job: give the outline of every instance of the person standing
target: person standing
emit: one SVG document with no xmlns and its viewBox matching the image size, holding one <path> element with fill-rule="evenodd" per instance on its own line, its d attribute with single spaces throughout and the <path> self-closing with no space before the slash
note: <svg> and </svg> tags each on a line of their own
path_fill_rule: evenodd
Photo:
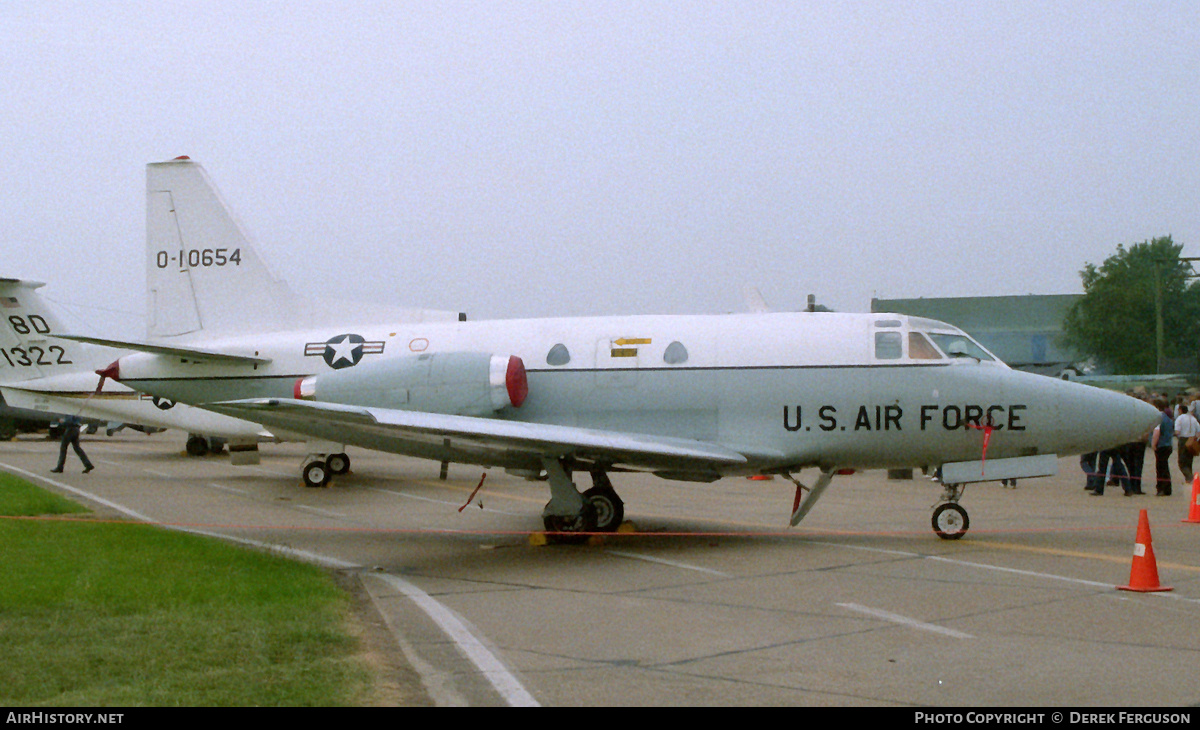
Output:
<svg viewBox="0 0 1200 730">
<path fill-rule="evenodd" d="M 63 433 L 60 445 L 60 451 L 57 466 L 50 471 L 57 473 L 63 473 L 68 445 L 72 446 L 76 454 L 84 466 L 83 473 L 87 475 L 94 467 L 81 447 L 79 441 L 81 426 L 81 419 L 77 415 L 67 417 L 63 425 Z"/>
<path fill-rule="evenodd" d="M 1131 488 L 1130 493 L 1137 495 L 1145 494 L 1142 488 L 1142 477 L 1148 437 L 1131 442 L 1121 447 L 1122 457 L 1128 470 Z"/>
<path fill-rule="evenodd" d="M 1103 481 L 1097 481 L 1097 464 L 1099 456 L 1099 451 L 1080 455 L 1080 467 L 1085 475 L 1085 492 L 1094 493 L 1098 486 L 1103 489 Z"/>
<path fill-rule="evenodd" d="M 1133 492 L 1127 469 L 1122 460 L 1122 452 L 1120 448 L 1115 448 L 1099 451 L 1095 469 L 1096 473 L 1093 488 L 1088 490 L 1091 495 L 1102 496 L 1110 473 L 1115 482 L 1122 487 L 1125 496 L 1131 496 Z"/>
<path fill-rule="evenodd" d="M 1185 404 L 1184 408 L 1174 423 L 1174 428 L 1178 451 L 1177 462 L 1184 479 L 1185 486 L 1191 484 L 1193 477 L 1193 461 L 1194 455 L 1187 445 L 1187 440 L 1193 437 L 1200 436 L 1200 423 L 1187 406 L 1191 404 Z"/>
<path fill-rule="evenodd" d="M 1174 421 L 1171 414 L 1170 405 L 1164 400 L 1160 399 L 1155 401 L 1155 406 L 1160 409 L 1160 425 L 1154 429 L 1150 438 L 1150 447 L 1155 452 L 1156 468 L 1156 496 L 1167 496 L 1171 495 L 1170 457 L 1174 432 Z"/>
<path fill-rule="evenodd" d="M 1133 441 L 1121 447 L 1122 457 L 1128 471 L 1130 485 L 1131 489 L 1128 493 L 1135 495 L 1141 495 L 1145 494 L 1142 488 L 1142 477 L 1146 450 L 1150 436 L 1150 431 L 1140 439 Z M 1135 391 L 1128 394 L 1132 397 L 1149 402 L 1149 399 Z"/>
</svg>

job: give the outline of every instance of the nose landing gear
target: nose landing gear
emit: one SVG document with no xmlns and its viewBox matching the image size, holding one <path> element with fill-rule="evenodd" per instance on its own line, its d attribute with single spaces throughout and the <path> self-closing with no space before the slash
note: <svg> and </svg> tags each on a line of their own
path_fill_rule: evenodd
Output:
<svg viewBox="0 0 1200 730">
<path fill-rule="evenodd" d="M 967 531 L 969 527 L 969 518 L 967 512 L 958 502 L 964 490 L 964 485 L 944 484 L 945 491 L 942 497 L 943 501 L 934 508 L 931 520 L 931 524 L 934 531 L 940 538 L 948 540 L 960 539 Z"/>
<path fill-rule="evenodd" d="M 934 510 L 931 521 L 934 532 L 942 539 L 952 540 L 961 538 L 969 528 L 969 520 L 966 510 L 956 503 L 948 502 L 940 505 Z"/>
</svg>

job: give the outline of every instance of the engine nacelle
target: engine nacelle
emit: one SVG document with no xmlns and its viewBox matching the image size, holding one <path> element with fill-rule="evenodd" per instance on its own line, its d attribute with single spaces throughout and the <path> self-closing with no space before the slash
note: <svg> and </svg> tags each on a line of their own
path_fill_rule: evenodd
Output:
<svg viewBox="0 0 1200 730">
<path fill-rule="evenodd" d="M 298 379 L 294 387 L 294 396 L 299 399 L 341 404 L 457 415 L 486 416 L 507 407 L 520 407 L 528 393 L 527 377 L 522 360 L 515 356 L 467 352 L 430 353 L 392 358 Z"/>
</svg>

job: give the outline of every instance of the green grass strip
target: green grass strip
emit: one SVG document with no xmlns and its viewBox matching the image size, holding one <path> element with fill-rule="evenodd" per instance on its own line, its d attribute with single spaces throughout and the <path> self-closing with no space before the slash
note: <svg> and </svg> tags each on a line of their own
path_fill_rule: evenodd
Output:
<svg viewBox="0 0 1200 730">
<path fill-rule="evenodd" d="M 350 600 L 320 568 L 206 538 L 134 523 L 105 524 L 80 520 L 0 519 L 0 706 L 139 706 L 353 705 L 368 702 L 374 677 L 357 656 L 361 643 L 346 631 Z M 0 514 L 60 514 L 83 509 L 11 476 L 0 479 Z"/>
<path fill-rule="evenodd" d="M 22 479 L 0 471 L 0 515 L 11 516 L 29 516 L 67 514 L 89 512 L 86 508 L 72 501 L 37 487 Z"/>
</svg>

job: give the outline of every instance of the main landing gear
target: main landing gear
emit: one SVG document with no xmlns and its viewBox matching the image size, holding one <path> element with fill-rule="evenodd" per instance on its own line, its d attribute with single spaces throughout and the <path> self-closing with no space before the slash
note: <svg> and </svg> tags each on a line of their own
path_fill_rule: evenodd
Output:
<svg viewBox="0 0 1200 730">
<path fill-rule="evenodd" d="M 301 474 L 306 487 L 317 488 L 326 486 L 332 476 L 345 474 L 350 471 L 350 458 L 345 452 L 340 452 L 331 454 L 317 453 L 306 455 Z"/>
<path fill-rule="evenodd" d="M 957 503 L 964 490 L 964 485 L 948 484 L 942 484 L 945 490 L 942 497 L 942 502 L 934 508 L 931 520 L 931 524 L 934 531 L 940 538 L 948 540 L 959 539 L 966 533 L 969 527 L 969 518 L 966 510 Z"/>
<path fill-rule="evenodd" d="M 201 435 L 193 434 L 189 434 L 186 444 L 186 451 L 190 456 L 197 457 L 207 456 L 209 453 L 218 454 L 224 450 L 225 444 L 224 439 L 206 437 Z"/>
<path fill-rule="evenodd" d="M 580 495 L 566 466 L 560 459 L 547 458 L 542 461 L 548 477 L 552 497 L 543 510 L 543 524 L 548 532 L 559 533 L 559 541 L 577 542 L 586 537 L 584 533 L 617 531 L 624 518 L 624 505 L 608 478 L 604 467 L 598 465 L 590 471 L 594 487 Z M 572 536 L 564 533 L 580 533 Z"/>
</svg>

